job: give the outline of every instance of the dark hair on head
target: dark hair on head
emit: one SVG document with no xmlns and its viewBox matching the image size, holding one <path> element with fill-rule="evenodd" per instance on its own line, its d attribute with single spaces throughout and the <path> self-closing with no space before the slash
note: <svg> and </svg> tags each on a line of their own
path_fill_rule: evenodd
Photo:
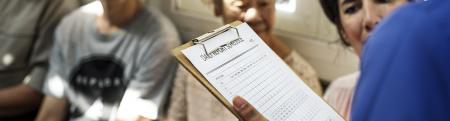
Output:
<svg viewBox="0 0 450 121">
<path fill-rule="evenodd" d="M 346 46 L 350 46 L 350 45 L 346 40 L 344 37 L 344 30 L 341 21 L 340 17 L 339 8 L 338 4 L 339 0 L 319 0 L 322 8 L 325 14 L 330 21 L 336 26 L 338 34 L 340 38 L 342 44 Z"/>
</svg>

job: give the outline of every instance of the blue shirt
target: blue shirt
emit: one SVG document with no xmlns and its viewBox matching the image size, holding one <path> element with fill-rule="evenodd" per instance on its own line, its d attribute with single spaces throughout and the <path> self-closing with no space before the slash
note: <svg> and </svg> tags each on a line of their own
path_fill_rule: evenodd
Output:
<svg viewBox="0 0 450 121">
<path fill-rule="evenodd" d="M 353 101 L 352 120 L 357 121 L 420 121 L 425 120 L 429 121 L 450 120 L 450 0 L 430 0 L 426 2 L 414 3 L 401 7 L 377 27 L 363 50 L 361 61 L 361 75 Z"/>
</svg>

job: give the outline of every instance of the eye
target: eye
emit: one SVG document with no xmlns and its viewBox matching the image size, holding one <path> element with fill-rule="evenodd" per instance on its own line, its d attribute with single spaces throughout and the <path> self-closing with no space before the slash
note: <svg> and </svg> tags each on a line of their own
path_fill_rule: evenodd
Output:
<svg viewBox="0 0 450 121">
<path fill-rule="evenodd" d="M 232 1 L 232 6 L 238 7 L 239 9 L 244 10 L 249 6 L 242 1 L 238 0 L 237 0 L 233 2 Z"/>
<path fill-rule="evenodd" d="M 265 7 L 269 5 L 269 2 L 266 0 L 267 1 L 262 1 L 258 2 L 258 6 L 263 7 Z"/>
<path fill-rule="evenodd" d="M 358 9 L 359 11 L 362 6 L 361 4 L 357 3 L 355 4 L 354 4 L 346 8 L 345 7 L 344 13 L 347 14 L 353 14 L 357 12 L 358 12 Z"/>
<path fill-rule="evenodd" d="M 376 4 L 377 3 L 381 3 L 380 4 L 386 3 L 390 3 L 394 1 L 392 0 L 374 0 Z"/>
<path fill-rule="evenodd" d="M 352 14 L 356 12 L 356 8 L 353 4 L 353 6 L 351 6 L 345 9 L 344 13 L 347 14 Z"/>
</svg>

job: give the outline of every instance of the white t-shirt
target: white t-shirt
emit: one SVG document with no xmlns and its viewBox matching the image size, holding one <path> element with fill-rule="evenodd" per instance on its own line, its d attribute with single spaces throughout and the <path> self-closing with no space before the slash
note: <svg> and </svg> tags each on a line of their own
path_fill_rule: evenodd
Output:
<svg viewBox="0 0 450 121">
<path fill-rule="evenodd" d="M 63 98 L 65 98 L 71 103 L 70 107 L 69 120 L 115 120 L 117 115 L 136 114 L 152 119 L 156 119 L 161 112 L 177 67 L 176 61 L 171 55 L 170 50 L 179 44 L 179 40 L 177 32 L 169 20 L 160 13 L 154 10 L 146 9 L 141 10 L 130 23 L 116 32 L 109 34 L 105 34 L 98 32 L 95 25 L 96 15 L 79 9 L 63 19 L 56 31 L 55 40 L 55 44 L 50 62 L 50 68 L 44 88 L 47 95 Z M 101 5 L 98 1 L 87 5 Z"/>
</svg>

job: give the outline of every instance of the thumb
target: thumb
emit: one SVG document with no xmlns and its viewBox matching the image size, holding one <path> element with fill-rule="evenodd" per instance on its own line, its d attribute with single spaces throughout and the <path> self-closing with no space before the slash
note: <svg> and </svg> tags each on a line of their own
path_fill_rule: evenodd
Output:
<svg viewBox="0 0 450 121">
<path fill-rule="evenodd" d="M 233 107 L 238 113 L 245 121 L 269 121 L 261 114 L 250 104 L 244 99 L 242 97 L 238 96 L 233 99 Z"/>
</svg>

